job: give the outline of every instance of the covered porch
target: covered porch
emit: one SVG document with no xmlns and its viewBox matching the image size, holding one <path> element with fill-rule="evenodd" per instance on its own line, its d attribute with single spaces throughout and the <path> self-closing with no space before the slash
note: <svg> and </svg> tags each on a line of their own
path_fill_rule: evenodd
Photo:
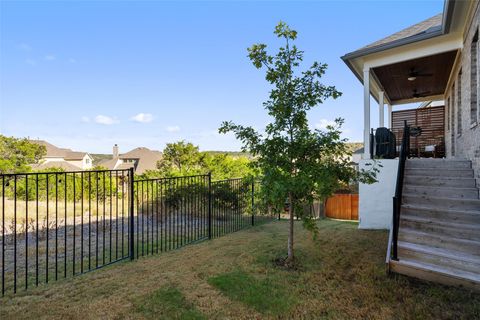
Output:
<svg viewBox="0 0 480 320">
<path fill-rule="evenodd" d="M 390 229 L 392 214 L 392 197 L 394 196 L 397 177 L 399 147 L 402 137 L 404 120 L 410 127 L 419 127 L 419 136 L 411 139 L 413 143 L 409 152 L 412 157 L 448 157 L 449 140 L 447 136 L 450 132 L 447 127 L 452 119 L 448 102 L 444 100 L 451 82 L 456 62 L 459 58 L 462 42 L 455 34 L 445 33 L 442 13 L 422 22 L 342 57 L 344 61 L 363 85 L 363 134 L 364 152 L 358 168 L 368 170 L 375 165 L 380 171 L 377 175 L 378 182 L 371 185 L 359 184 L 359 227 L 367 229 Z M 388 156 L 377 154 L 372 137 L 379 127 L 385 136 L 394 136 L 393 151 L 391 147 Z M 378 128 L 371 125 L 378 116 Z M 411 110 L 404 110 L 407 104 L 412 104 Z M 440 102 L 436 105 L 431 105 L 432 101 Z M 386 141 L 391 146 L 392 141 Z"/>
<path fill-rule="evenodd" d="M 415 137 L 415 144 L 411 151 L 412 155 L 418 157 L 428 156 L 441 157 L 445 156 L 445 141 L 444 137 L 448 123 L 449 114 L 448 105 L 444 106 L 443 102 L 458 51 L 455 47 L 447 46 L 445 52 L 435 53 L 420 57 L 413 56 L 407 60 L 397 61 L 405 58 L 404 54 L 398 57 L 394 56 L 389 59 L 364 63 L 363 81 L 364 91 L 364 139 L 365 151 L 362 159 L 370 160 L 375 153 L 371 133 L 377 128 L 372 128 L 371 121 L 371 96 L 377 103 L 377 108 L 379 128 L 389 128 L 395 135 L 397 147 L 400 143 L 402 122 L 406 121 L 408 125 L 419 128 L 418 137 Z M 417 103 L 415 108 L 394 112 L 394 107 Z M 431 101 L 438 101 L 437 105 L 430 104 Z M 385 112 L 388 116 L 388 124 L 385 120 Z"/>
<path fill-rule="evenodd" d="M 404 60 L 406 55 L 394 56 L 364 63 L 363 68 L 363 75 L 364 99 L 363 103 L 364 115 L 364 139 L 365 151 L 362 159 L 371 159 L 371 140 L 370 135 L 372 131 L 371 120 L 372 109 L 371 96 L 378 104 L 376 109 L 378 116 L 379 127 L 386 127 L 394 130 L 393 115 L 394 107 L 414 103 L 443 100 L 449 83 L 455 60 L 458 54 L 458 49 L 452 44 L 444 48 L 448 51 L 419 57 L 412 55 L 410 59 Z M 447 122 L 449 115 L 448 105 L 446 105 L 443 121 Z M 438 118 L 435 124 L 437 132 L 431 134 L 438 138 L 438 133 L 445 133 L 438 130 Z M 424 121 L 422 131 L 433 130 Z M 411 119 L 406 119 L 408 124 L 413 125 L 418 124 Z M 386 111 L 388 116 L 388 123 L 384 120 Z M 417 152 L 416 156 L 421 156 L 421 152 Z M 444 138 L 445 144 L 449 142 Z M 445 145 L 444 149 L 449 147 Z M 398 122 L 396 128 L 398 129 Z"/>
</svg>

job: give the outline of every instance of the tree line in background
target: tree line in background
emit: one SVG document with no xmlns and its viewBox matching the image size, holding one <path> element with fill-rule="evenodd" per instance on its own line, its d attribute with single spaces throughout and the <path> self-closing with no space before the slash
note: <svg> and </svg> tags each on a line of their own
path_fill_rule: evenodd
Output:
<svg viewBox="0 0 480 320">
<path fill-rule="evenodd" d="M 107 169 L 98 166 L 84 172 L 67 172 L 62 168 L 50 168 L 42 170 L 32 170 L 32 165 L 37 164 L 46 153 L 45 147 L 34 143 L 25 138 L 7 137 L 0 135 L 0 174 L 39 172 L 43 174 L 35 175 L 28 175 L 6 176 L 0 181 L 3 185 L 2 189 L 7 199 L 16 199 L 20 201 L 45 201 L 49 199 L 59 201 L 79 201 L 83 198 L 103 202 L 109 199 L 122 198 L 128 190 L 128 172 L 100 171 Z M 136 176 L 135 180 L 158 178 L 165 178 L 212 174 L 212 180 L 220 180 L 234 178 L 247 178 L 239 184 L 244 194 L 251 185 L 252 179 L 256 174 L 247 155 L 234 155 L 218 152 L 200 152 L 199 147 L 188 142 L 180 141 L 174 143 L 170 143 L 164 148 L 162 160 L 157 163 L 157 168 Z M 164 184 L 167 205 L 175 207 L 176 203 L 180 201 L 191 192 L 207 193 L 205 183 L 191 183 L 184 185 L 174 185 L 176 180 L 158 181 Z M 239 203 L 237 192 L 233 192 L 228 184 L 215 184 L 216 200 L 232 206 Z"/>
<path fill-rule="evenodd" d="M 150 170 L 143 174 L 138 176 L 140 178 L 150 178 L 173 177 L 203 174 L 208 174 L 210 171 L 213 179 L 218 180 L 236 177 L 249 177 L 255 175 L 255 171 L 251 165 L 251 160 L 247 154 L 235 154 L 218 151 L 214 152 L 210 151 L 203 152 L 199 151 L 199 147 L 185 141 L 181 141 L 173 143 L 168 143 L 163 152 L 163 158 L 157 164 L 157 168 Z M 26 138 L 7 137 L 0 134 L 0 174 L 23 173 L 33 172 L 32 165 L 39 163 L 42 158 L 46 155 L 46 148 L 30 141 Z M 41 172 L 64 172 L 64 168 L 50 168 Z M 91 170 L 101 170 L 106 168 L 97 165 Z"/>
<path fill-rule="evenodd" d="M 33 143 L 26 138 L 17 138 L 0 135 L 0 173 L 4 174 L 8 173 L 23 172 L 31 172 L 31 165 L 39 162 L 42 157 L 46 154 L 46 147 Z"/>
<path fill-rule="evenodd" d="M 162 153 L 162 158 L 157 164 L 157 170 L 149 170 L 144 174 L 139 177 L 144 178 L 173 177 L 206 174 L 211 173 L 214 180 L 255 176 L 256 172 L 252 166 L 252 162 L 246 155 L 234 156 L 226 153 L 216 152 L 203 152 L 199 151 L 199 147 L 189 142 L 183 141 L 172 143 L 168 143 Z"/>
</svg>

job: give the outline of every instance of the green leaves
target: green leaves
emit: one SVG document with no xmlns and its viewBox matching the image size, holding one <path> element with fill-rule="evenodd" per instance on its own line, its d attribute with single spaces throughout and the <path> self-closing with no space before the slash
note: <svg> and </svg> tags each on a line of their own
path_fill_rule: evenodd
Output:
<svg viewBox="0 0 480 320">
<path fill-rule="evenodd" d="M 282 38 L 288 39 L 295 40 L 297 36 L 297 32 L 294 30 L 290 29 L 290 28 L 285 22 L 281 21 L 280 21 L 275 28 L 274 34 L 276 34 L 279 38 L 284 37 Z"/>
<path fill-rule="evenodd" d="M 266 45 L 264 44 L 255 44 L 251 47 L 247 49 L 248 53 L 248 56 L 256 68 L 259 69 L 266 64 L 267 66 L 271 63 L 272 59 L 272 58 L 267 55 L 266 49 Z"/>
<path fill-rule="evenodd" d="M 0 135 L 0 173 L 27 172 L 31 170 L 30 164 L 38 163 L 41 158 L 46 154 L 46 147 L 32 142 L 27 139 L 22 139 Z"/>
<path fill-rule="evenodd" d="M 206 174 L 211 172 L 213 179 L 224 179 L 236 177 L 248 177 L 255 174 L 256 169 L 252 167 L 251 162 L 247 156 L 243 155 L 237 156 L 233 156 L 229 154 L 222 153 L 200 152 L 198 146 L 186 141 L 180 141 L 168 144 L 163 151 L 163 158 L 157 164 L 158 170 L 149 170 L 140 177 L 147 178 L 179 176 L 184 176 L 200 174 Z M 224 124 L 228 127 L 228 123 Z"/>
</svg>

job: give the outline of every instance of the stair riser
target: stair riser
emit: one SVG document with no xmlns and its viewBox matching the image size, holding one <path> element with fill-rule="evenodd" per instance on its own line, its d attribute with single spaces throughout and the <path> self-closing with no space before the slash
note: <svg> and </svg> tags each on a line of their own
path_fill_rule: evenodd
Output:
<svg viewBox="0 0 480 320">
<path fill-rule="evenodd" d="M 431 233 L 440 236 L 449 237 L 453 237 L 461 239 L 465 239 L 469 240 L 480 241 L 480 231 L 477 229 L 468 229 L 442 226 L 437 224 L 430 223 L 426 223 L 415 221 L 402 219 L 400 225 L 403 228 L 407 228 L 420 231 L 420 232 Z"/>
<path fill-rule="evenodd" d="M 426 196 L 413 197 L 408 195 L 403 195 L 403 203 L 408 204 L 413 206 L 418 205 L 422 206 L 423 205 L 431 206 L 435 208 L 444 209 L 470 210 L 475 210 L 480 211 L 480 200 L 465 199 L 451 200 L 453 199 L 441 198 L 439 199 Z"/>
<path fill-rule="evenodd" d="M 479 199 L 479 193 L 478 189 L 458 189 L 452 188 L 448 189 L 446 188 L 424 187 L 417 187 L 408 184 L 404 186 L 404 192 L 419 195 L 423 195 L 441 197 L 455 198 L 472 199 Z"/>
<path fill-rule="evenodd" d="M 427 253 L 414 251 L 409 249 L 399 247 L 398 252 L 399 261 L 404 258 L 425 263 L 436 265 L 442 267 L 452 268 L 461 270 L 469 272 L 478 272 L 480 269 L 480 264 L 468 261 L 464 261 L 445 257 L 436 255 L 432 255 Z"/>
<path fill-rule="evenodd" d="M 459 252 L 465 253 L 473 255 L 480 257 L 480 241 L 470 242 L 464 242 L 456 240 L 452 238 L 447 238 L 439 236 L 427 235 L 419 235 L 411 233 L 403 232 L 400 229 L 399 236 L 399 240 L 411 243 L 430 246 L 438 248 L 453 250 Z"/>
<path fill-rule="evenodd" d="M 447 285 L 464 287 L 479 291 L 480 291 L 480 282 L 469 279 L 459 278 L 429 270 L 421 269 L 414 267 L 404 265 L 403 266 L 401 262 L 391 261 L 389 265 L 391 271 L 408 276 L 434 282 L 438 282 Z"/>
<path fill-rule="evenodd" d="M 407 175 L 423 176 L 446 177 L 464 177 L 473 178 L 473 170 L 469 169 L 459 170 L 452 170 L 436 169 L 438 170 L 432 169 L 434 170 L 426 169 L 414 169 L 406 168 L 405 173 Z"/>
<path fill-rule="evenodd" d="M 458 223 L 465 223 L 476 224 L 480 225 L 480 214 L 470 214 L 452 211 L 444 211 L 426 210 L 422 210 L 410 208 L 406 208 L 402 207 L 401 210 L 401 214 L 403 215 L 405 214 L 417 217 L 427 218 L 431 218 L 432 220 L 449 222 Z"/>
<path fill-rule="evenodd" d="M 441 177 L 436 177 L 414 176 L 410 176 L 406 175 L 403 182 L 407 185 L 417 185 L 439 187 L 455 187 L 468 188 L 472 188 L 476 187 L 475 179 L 471 178 L 472 179 L 444 179 Z"/>
<path fill-rule="evenodd" d="M 471 167 L 471 162 L 469 161 L 437 161 L 433 160 L 433 161 L 422 160 L 418 161 L 412 160 L 407 160 L 406 163 L 406 168 L 419 168 L 432 169 L 436 168 L 445 169 L 470 169 Z"/>
</svg>

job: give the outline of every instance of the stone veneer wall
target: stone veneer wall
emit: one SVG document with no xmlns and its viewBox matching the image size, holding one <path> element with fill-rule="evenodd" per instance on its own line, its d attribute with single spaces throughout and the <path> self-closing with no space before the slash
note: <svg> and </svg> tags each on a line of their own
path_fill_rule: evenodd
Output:
<svg viewBox="0 0 480 320">
<path fill-rule="evenodd" d="M 477 2 L 474 15 L 464 37 L 463 49 L 461 53 L 460 62 L 460 67 L 455 70 L 454 81 L 448 89 L 445 101 L 446 112 L 445 117 L 445 131 L 446 153 L 447 157 L 464 158 L 471 160 L 475 173 L 477 184 L 480 188 L 480 104 L 477 108 L 477 125 L 472 126 L 470 113 L 471 103 L 471 46 L 474 35 L 479 30 L 480 12 L 479 5 Z M 458 133 L 458 83 L 461 83 L 461 134 Z M 479 92 L 480 62 L 478 58 L 480 55 L 480 48 L 477 47 L 477 101 L 480 100 Z M 454 141 L 453 151 L 452 149 L 452 134 Z M 455 92 L 452 92 L 453 87 Z M 461 78 L 459 82 L 459 75 Z"/>
</svg>

